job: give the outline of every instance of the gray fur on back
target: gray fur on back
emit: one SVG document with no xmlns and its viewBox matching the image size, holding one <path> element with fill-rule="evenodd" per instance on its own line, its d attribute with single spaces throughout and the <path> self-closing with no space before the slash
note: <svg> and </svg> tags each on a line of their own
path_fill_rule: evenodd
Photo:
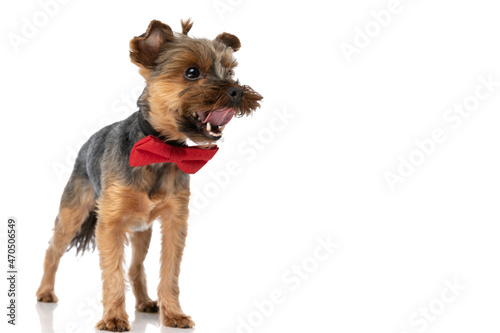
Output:
<svg viewBox="0 0 500 333">
<path fill-rule="evenodd" d="M 96 195 L 100 196 L 102 188 L 102 176 L 103 168 L 112 168 L 113 172 L 123 178 L 126 184 L 133 181 L 133 175 L 132 168 L 128 163 L 131 150 L 135 143 L 144 137 L 138 126 L 137 117 L 137 111 L 124 120 L 114 123 L 103 128 L 97 132 L 84 144 L 79 152 L 75 163 L 74 172 L 81 176 L 89 179 L 92 183 L 95 189 Z"/>
</svg>

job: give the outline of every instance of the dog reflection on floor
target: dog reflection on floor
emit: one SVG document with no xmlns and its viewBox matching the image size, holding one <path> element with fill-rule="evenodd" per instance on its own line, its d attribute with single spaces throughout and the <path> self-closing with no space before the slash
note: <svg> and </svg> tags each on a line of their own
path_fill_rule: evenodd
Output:
<svg viewBox="0 0 500 333">
<path fill-rule="evenodd" d="M 44 303 L 38 302 L 36 305 L 36 310 L 38 314 L 40 325 L 40 333 L 55 333 L 54 324 L 54 313 L 59 303 Z M 159 327 L 161 326 L 160 317 L 154 314 L 135 311 L 135 318 L 131 324 L 131 332 L 145 333 L 148 325 Z M 72 326 L 74 331 L 79 332 L 78 327 L 80 323 L 82 327 L 88 327 L 87 323 L 75 321 L 69 321 L 62 324 L 65 328 Z M 162 326 L 160 332 L 165 333 L 173 333 L 178 331 L 177 329 Z M 194 328 L 183 330 L 183 333 L 187 333 L 194 332 Z M 77 319 L 80 319 L 84 320 L 81 317 Z"/>
</svg>

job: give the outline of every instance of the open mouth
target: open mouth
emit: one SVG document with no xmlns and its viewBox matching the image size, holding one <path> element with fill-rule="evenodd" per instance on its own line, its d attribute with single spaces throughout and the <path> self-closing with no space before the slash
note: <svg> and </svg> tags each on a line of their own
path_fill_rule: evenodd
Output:
<svg viewBox="0 0 500 333">
<path fill-rule="evenodd" d="M 218 140 L 222 136 L 222 132 L 226 124 L 231 120 L 235 113 L 234 108 L 222 108 L 214 111 L 208 112 L 203 111 L 193 112 L 189 118 L 197 127 L 200 132 L 206 137 L 212 140 Z"/>
</svg>

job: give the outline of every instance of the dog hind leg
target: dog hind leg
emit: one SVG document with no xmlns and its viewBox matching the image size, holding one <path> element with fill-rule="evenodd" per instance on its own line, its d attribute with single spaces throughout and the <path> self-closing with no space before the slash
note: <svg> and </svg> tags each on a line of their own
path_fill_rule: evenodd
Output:
<svg viewBox="0 0 500 333">
<path fill-rule="evenodd" d="M 132 257 L 129 272 L 129 280 L 136 299 L 136 310 L 142 312 L 158 312 L 159 309 L 156 301 L 152 301 L 148 295 L 147 288 L 146 276 L 143 263 L 147 254 L 151 238 L 152 230 L 151 226 L 148 230 L 135 232 L 131 235 Z"/>
<path fill-rule="evenodd" d="M 37 300 L 43 302 L 57 302 L 58 300 L 54 292 L 55 278 L 56 272 L 61 258 L 68 246 L 95 208 L 95 192 L 92 183 L 85 177 L 73 173 L 63 192 L 58 216 L 56 217 L 53 235 L 46 253 L 44 263 L 44 272 L 40 286 L 37 291 Z"/>
</svg>

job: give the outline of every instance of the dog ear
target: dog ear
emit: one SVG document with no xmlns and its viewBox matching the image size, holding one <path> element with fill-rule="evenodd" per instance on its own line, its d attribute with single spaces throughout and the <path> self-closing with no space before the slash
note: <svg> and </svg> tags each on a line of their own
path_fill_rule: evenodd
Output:
<svg viewBox="0 0 500 333">
<path fill-rule="evenodd" d="M 234 35 L 225 32 L 220 34 L 214 39 L 217 41 L 233 49 L 234 51 L 235 52 L 239 50 L 241 46 L 240 40 Z"/>
<path fill-rule="evenodd" d="M 174 40 L 174 35 L 172 30 L 168 25 L 156 20 L 150 21 L 150 23 L 145 33 L 137 37 L 133 38 L 130 42 L 130 57 L 132 62 L 140 67 L 151 69 L 155 67 L 155 62 L 161 51 L 162 45 L 166 42 Z"/>
</svg>

